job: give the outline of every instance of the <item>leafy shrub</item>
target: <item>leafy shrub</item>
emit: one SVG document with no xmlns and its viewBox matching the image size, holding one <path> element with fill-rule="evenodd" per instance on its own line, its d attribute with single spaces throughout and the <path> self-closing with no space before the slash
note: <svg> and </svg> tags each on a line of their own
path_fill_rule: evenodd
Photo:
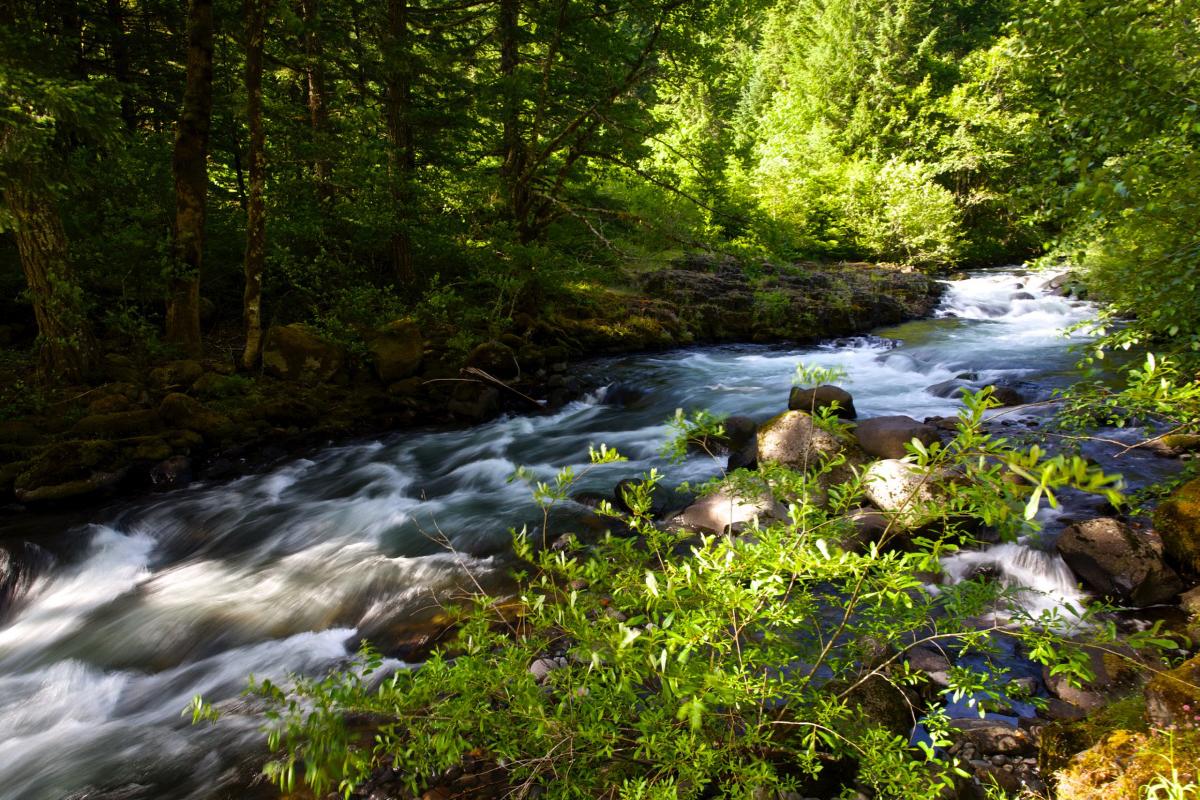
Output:
<svg viewBox="0 0 1200 800">
<path fill-rule="evenodd" d="M 382 657 L 366 645 L 354 666 L 317 679 L 299 677 L 287 688 L 264 681 L 251 687 L 269 706 L 269 742 L 281 755 L 268 769 L 286 790 L 302 778 L 319 792 L 335 787 L 344 794 L 386 763 L 416 792 L 471 758 L 496 766 L 521 797 L 537 786 L 549 798 L 633 798 L 758 797 L 773 791 L 800 790 L 818 778 L 861 787 L 882 798 L 935 798 L 963 770 L 943 753 L 948 725 L 927 677 L 908 668 L 902 654 L 911 644 L 928 643 L 961 655 L 992 656 L 1001 638 L 1016 638 L 1029 657 L 1074 680 L 1088 679 L 1090 660 L 1063 633 L 1104 641 L 1116 635 L 1111 625 L 1092 626 L 1096 609 L 1029 617 L 1011 589 L 982 577 L 932 590 L 924 584 L 942 556 L 973 541 L 969 531 L 981 524 L 1012 532 L 1062 485 L 1113 495 L 1113 482 L 1078 459 L 1016 450 L 980 431 L 987 395 L 970 398 L 953 442 L 912 451 L 928 480 L 953 472 L 944 501 L 934 504 L 937 524 L 909 534 L 893 523 L 878 541 L 854 544 L 855 530 L 846 513 L 861 501 L 861 478 L 830 488 L 822 503 L 814 489 L 842 461 L 829 459 L 806 474 L 780 467 L 729 476 L 751 497 L 768 487 L 789 503 L 789 519 L 755 527 L 743 536 L 701 536 L 657 526 L 649 516 L 658 473 L 626 492 L 627 515 L 602 502 L 598 513 L 619 519 L 637 535 L 538 549 L 524 532 L 514 534 L 515 549 L 525 566 L 515 598 L 470 597 L 459 610 L 459 638 L 419 667 L 381 674 Z M 1004 668 L 974 669 L 959 663 L 943 696 L 999 699 L 1008 684 Z M 568 470 L 534 488 L 537 501 L 546 509 L 568 498 L 578 475 Z M 683 439 L 720 431 L 717 419 L 679 414 L 675 426 Z M 919 719 L 933 743 L 910 743 L 909 730 Z M 1165 645 L 1154 628 L 1133 643 Z M 592 454 L 595 464 L 620 459 L 603 447 Z M 215 714 L 199 699 L 192 710 L 197 719 Z M 363 733 L 362 720 L 372 720 L 373 739 Z"/>
</svg>

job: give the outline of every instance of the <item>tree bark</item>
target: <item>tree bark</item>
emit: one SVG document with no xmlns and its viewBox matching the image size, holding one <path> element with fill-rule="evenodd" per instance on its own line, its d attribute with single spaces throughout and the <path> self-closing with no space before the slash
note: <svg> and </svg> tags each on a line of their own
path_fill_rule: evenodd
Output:
<svg viewBox="0 0 1200 800">
<path fill-rule="evenodd" d="M 388 19 L 387 126 L 389 145 L 388 155 L 389 173 L 396 228 L 391 238 L 392 263 L 395 277 L 402 289 L 415 288 L 416 279 L 408 227 L 411 220 L 411 190 L 416 163 L 414 136 L 410 118 L 411 100 L 412 62 L 408 20 L 408 0 L 388 0 Z"/>
<path fill-rule="evenodd" d="M 511 219 L 521 241 L 526 241 L 527 232 L 524 224 L 529 203 L 523 177 L 525 166 L 525 149 L 521 137 L 520 114 L 521 110 L 520 91 L 516 78 L 516 72 L 519 61 L 519 28 L 520 0 L 499 0 L 497 26 L 500 56 L 499 70 L 502 83 L 502 161 L 500 176 L 506 191 Z"/>
<path fill-rule="evenodd" d="M 125 13 L 122 0 L 106 0 L 106 14 L 111 31 L 111 49 L 113 61 L 113 74 L 121 88 L 120 107 L 120 114 L 127 130 L 134 130 L 137 123 L 137 113 L 132 93 L 129 50 L 125 25 Z"/>
<path fill-rule="evenodd" d="M 302 17 L 305 24 L 305 40 L 307 98 L 314 154 L 313 171 L 319 197 L 323 200 L 332 195 L 330 160 L 322 154 L 326 144 L 324 140 L 328 125 L 328 112 L 324 68 L 321 41 L 318 29 L 319 0 L 301 0 Z"/>
<path fill-rule="evenodd" d="M 262 339 L 261 300 L 262 277 L 265 261 L 265 134 L 262 115 L 262 82 L 266 8 L 266 0 L 246 0 L 246 64 L 245 83 L 247 95 L 247 116 L 249 131 L 249 182 L 248 191 L 246 245 L 244 262 L 245 280 L 243 307 L 246 340 L 242 360 L 244 369 L 253 369 L 259 358 Z"/>
<path fill-rule="evenodd" d="M 188 14 L 188 45 L 186 79 L 181 115 L 175 131 L 173 162 L 176 202 L 174 241 L 175 272 L 170 280 L 166 320 L 166 339 L 191 356 L 200 356 L 199 291 L 205 229 L 207 182 L 207 150 L 211 123 L 212 99 L 213 15 L 212 0 L 190 0 Z"/>
<path fill-rule="evenodd" d="M 83 292 L 76 280 L 68 258 L 68 244 L 62 222 L 52 195 L 33 181 L 18 177 L 16 182 L 6 187 L 5 200 L 15 223 L 15 236 L 20 260 L 31 298 L 39 333 L 37 349 L 39 378 L 44 382 L 78 382 L 85 378 L 90 368 L 95 349 L 91 331 L 84 311 Z"/>
</svg>

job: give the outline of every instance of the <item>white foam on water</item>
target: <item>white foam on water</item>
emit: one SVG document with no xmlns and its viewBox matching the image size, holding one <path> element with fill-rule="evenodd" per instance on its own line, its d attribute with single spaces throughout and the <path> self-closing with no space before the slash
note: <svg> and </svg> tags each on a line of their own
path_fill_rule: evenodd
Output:
<svg viewBox="0 0 1200 800">
<path fill-rule="evenodd" d="M 1068 627 L 1080 621 L 1076 612 L 1087 604 L 1088 596 L 1079 589 L 1075 576 L 1059 555 L 1017 543 L 1002 543 L 977 551 L 963 551 L 943 559 L 942 566 L 948 583 L 954 584 L 970 578 L 981 570 L 989 570 L 1005 585 L 1016 590 L 996 611 L 995 618 L 1002 620 L 1025 616 L 1038 620 L 1045 614 L 1057 615 L 1056 627 Z"/>
</svg>

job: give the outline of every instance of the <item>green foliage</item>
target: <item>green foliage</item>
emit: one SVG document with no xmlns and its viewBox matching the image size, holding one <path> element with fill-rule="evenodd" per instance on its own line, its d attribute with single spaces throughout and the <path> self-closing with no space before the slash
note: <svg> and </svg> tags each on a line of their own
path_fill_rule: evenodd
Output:
<svg viewBox="0 0 1200 800">
<path fill-rule="evenodd" d="M 1028 617 L 1010 589 L 980 577 L 930 593 L 921 576 L 968 537 L 950 519 L 985 522 L 1024 517 L 1029 500 L 1000 477 L 1001 464 L 1035 481 L 1043 498 L 1062 485 L 1110 492 L 1111 481 L 1078 463 L 1015 450 L 979 431 L 986 398 L 976 397 L 962 414 L 960 435 L 947 448 L 929 448 L 916 454 L 931 476 L 958 469 L 965 476 L 949 484 L 944 523 L 897 549 L 898 528 L 861 550 L 842 548 L 853 528 L 843 513 L 862 488 L 852 480 L 827 507 L 792 494 L 789 519 L 756 528 L 749 536 L 702 536 L 662 528 L 649 516 L 657 473 L 626 494 L 627 515 L 604 503 L 598 513 L 618 519 L 635 535 L 564 548 L 537 548 L 524 532 L 513 535 L 515 552 L 525 565 L 515 598 L 474 597 L 457 610 L 459 634 L 455 644 L 417 667 L 383 671 L 381 656 L 365 645 L 354 666 L 320 678 L 296 678 L 286 686 L 257 681 L 250 689 L 268 704 L 269 744 L 281 754 L 268 771 L 288 791 L 302 780 L 318 791 L 348 793 L 380 763 L 390 763 L 414 792 L 469 757 L 501 766 L 512 787 L 540 786 L 548 798 L 754 796 L 760 791 L 799 790 L 814 777 L 830 771 L 884 798 L 936 797 L 961 769 L 934 749 L 945 744 L 946 720 L 906 690 L 929 680 L 905 666 L 900 654 L 912 643 L 929 642 L 962 654 L 990 655 L 998 637 L 1016 637 L 1031 658 L 1076 681 L 1090 678 L 1088 657 L 1058 632 L 1092 630 L 1101 641 L 1117 635 L 1112 625 L 1091 626 L 1091 612 L 1079 608 L 1080 618 Z M 1003 670 L 954 669 L 946 695 L 1001 696 L 1006 686 Z M 543 508 L 565 499 L 579 476 L 569 469 L 534 489 Z M 811 477 L 780 468 L 764 475 L 780 497 L 805 486 Z M 680 441 L 715 430 L 712 418 L 677 415 Z M 936 747 L 909 745 L 906 731 L 918 717 L 925 717 Z M 1011 621 L 978 627 L 978 618 L 1000 608 Z M 591 453 L 594 465 L 620 457 L 604 447 Z M 198 701 L 186 712 L 204 720 L 208 708 Z M 374 720 L 370 737 L 356 726 L 363 719 Z"/>
</svg>

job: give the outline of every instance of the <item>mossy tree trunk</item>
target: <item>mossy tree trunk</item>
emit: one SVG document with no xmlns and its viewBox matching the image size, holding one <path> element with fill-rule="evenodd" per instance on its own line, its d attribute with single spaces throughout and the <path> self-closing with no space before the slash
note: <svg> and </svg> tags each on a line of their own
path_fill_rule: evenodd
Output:
<svg viewBox="0 0 1200 800">
<path fill-rule="evenodd" d="M 94 356 L 94 340 L 86 317 L 83 291 L 77 282 L 68 257 L 68 244 L 62 221 L 52 195 L 34 181 L 21 177 L 5 188 L 4 198 L 14 223 L 16 244 L 38 327 L 38 370 L 42 382 L 78 382 L 86 377 Z"/>
<path fill-rule="evenodd" d="M 199 312 L 199 294 L 205 227 L 207 184 L 207 156 L 212 108 L 213 0 L 190 0 L 187 25 L 188 41 L 186 81 L 181 114 L 175 133 L 173 160 L 176 202 L 174 241 L 174 273 L 170 280 L 166 320 L 166 339 L 189 355 L 198 356 L 201 351 Z"/>
<path fill-rule="evenodd" d="M 245 277 L 243 308 L 246 341 L 242 359 L 243 368 L 252 369 L 259 359 L 262 340 L 261 306 L 262 278 L 265 260 L 265 135 L 262 113 L 262 82 L 266 11 L 266 0 L 246 0 L 246 61 L 245 84 L 247 96 L 247 118 L 249 130 L 249 175 L 246 242 L 244 263 Z"/>
</svg>

